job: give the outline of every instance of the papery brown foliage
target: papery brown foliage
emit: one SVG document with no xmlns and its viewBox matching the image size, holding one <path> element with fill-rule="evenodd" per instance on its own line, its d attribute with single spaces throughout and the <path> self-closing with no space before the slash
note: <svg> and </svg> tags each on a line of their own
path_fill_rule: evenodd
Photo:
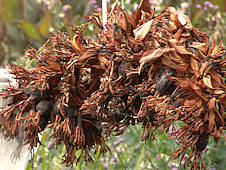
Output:
<svg viewBox="0 0 226 170">
<path fill-rule="evenodd" d="M 31 70 L 19 65 L 13 65 L 10 69 L 19 83 L 19 88 L 8 87 L 2 94 L 5 98 L 12 97 L 12 103 L 1 111 L 1 126 L 4 131 L 5 137 L 13 138 L 19 135 L 18 126 L 25 129 L 25 142 L 32 147 L 37 145 L 38 141 L 37 135 L 47 127 L 53 130 L 52 138 L 55 138 L 57 146 L 64 142 L 66 146 L 66 152 L 63 157 L 63 161 L 68 166 L 73 166 L 74 161 L 78 162 L 82 155 L 76 159 L 75 152 L 81 149 L 86 161 L 92 160 L 89 151 L 93 148 L 96 152 L 100 147 L 100 152 L 104 153 L 109 150 L 105 143 L 105 138 L 111 134 L 120 135 L 125 132 L 129 125 L 143 124 L 143 132 L 141 136 L 143 140 L 155 140 L 155 129 L 161 129 L 162 132 L 167 131 L 179 121 L 184 124 L 171 132 L 171 139 L 176 138 L 181 147 L 173 153 L 175 158 L 186 159 L 185 166 L 189 166 L 193 169 L 205 168 L 202 158 L 202 151 L 206 148 L 209 138 L 213 137 L 216 142 L 224 138 L 225 122 L 224 112 L 226 103 L 225 88 L 225 59 L 226 49 L 221 43 L 217 46 L 213 43 L 209 43 L 207 35 L 200 29 L 194 28 L 188 16 L 177 13 L 175 8 L 169 7 L 155 14 L 155 10 L 151 10 L 149 1 L 143 0 L 132 18 L 116 4 L 109 14 L 105 31 L 98 12 L 89 17 L 90 23 L 94 23 L 100 28 L 97 41 L 85 36 L 82 31 L 89 25 L 85 24 L 72 28 L 76 35 L 74 39 L 70 39 L 66 33 L 56 32 L 38 52 L 32 48 L 26 49 L 26 56 L 39 62 L 37 68 Z M 185 151 L 191 152 L 189 158 L 185 158 Z"/>
</svg>

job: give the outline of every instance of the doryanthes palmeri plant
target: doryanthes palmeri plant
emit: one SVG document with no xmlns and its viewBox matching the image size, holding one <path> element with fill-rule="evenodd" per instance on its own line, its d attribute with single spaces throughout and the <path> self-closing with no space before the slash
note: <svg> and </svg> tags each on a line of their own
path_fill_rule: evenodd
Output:
<svg viewBox="0 0 226 170">
<path fill-rule="evenodd" d="M 37 68 L 29 69 L 20 65 L 10 66 L 11 72 L 19 82 L 18 88 L 9 87 L 0 94 L 5 98 L 12 97 L 12 103 L 0 112 L 1 120 L 0 124 L 6 138 L 19 137 L 18 127 L 22 127 L 25 132 L 25 141 L 31 148 L 39 144 L 38 133 L 49 127 L 53 132 L 51 136 L 56 140 L 56 145 L 65 144 L 66 152 L 63 157 L 63 162 L 68 166 L 73 166 L 73 162 L 78 162 L 83 154 L 86 161 L 92 160 L 89 150 L 99 151 L 103 154 L 109 150 L 104 140 L 111 134 L 120 135 L 125 132 L 129 125 L 143 124 L 143 132 L 141 136 L 143 140 L 154 140 L 156 128 L 165 133 L 178 122 L 182 122 L 178 128 L 171 128 L 171 138 L 176 140 L 181 147 L 173 153 L 175 158 L 186 159 L 185 166 L 189 166 L 193 169 L 205 168 L 202 157 L 202 151 L 206 148 L 209 138 L 213 137 L 216 143 L 221 139 L 224 140 L 225 120 L 224 110 L 226 105 L 225 88 L 225 61 L 226 49 L 221 42 L 218 46 L 208 41 L 208 36 L 200 29 L 193 27 L 188 16 L 178 13 L 174 7 L 168 7 L 157 13 L 154 9 L 150 9 L 149 0 L 142 0 L 131 18 L 117 3 L 108 14 L 107 22 L 104 30 L 99 11 L 89 16 L 90 22 L 73 28 L 75 35 L 71 40 L 66 33 L 56 32 L 38 51 L 31 47 L 27 49 L 25 54 L 29 58 L 37 61 Z M 90 24 L 95 24 L 99 29 L 97 41 L 84 35 L 83 30 Z M 82 150 L 82 154 L 78 157 L 74 156 L 77 150 Z M 186 152 L 190 153 L 189 157 L 185 158 Z"/>
</svg>

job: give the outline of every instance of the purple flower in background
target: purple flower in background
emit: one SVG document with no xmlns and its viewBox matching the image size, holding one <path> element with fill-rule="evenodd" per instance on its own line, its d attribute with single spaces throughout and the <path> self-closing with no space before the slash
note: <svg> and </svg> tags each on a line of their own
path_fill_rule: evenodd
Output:
<svg viewBox="0 0 226 170">
<path fill-rule="evenodd" d="M 209 1 L 205 1 L 204 5 L 209 6 L 211 4 L 213 4 Z"/>
<path fill-rule="evenodd" d="M 142 169 L 146 167 L 144 166 L 146 165 L 142 164 L 138 167 Z"/>
<path fill-rule="evenodd" d="M 53 146 L 53 142 L 51 141 L 49 141 L 47 147 L 47 148 L 51 148 Z"/>
<path fill-rule="evenodd" d="M 120 138 L 114 142 L 114 145 L 118 145 L 125 140 L 122 138 Z"/>
<path fill-rule="evenodd" d="M 209 5 L 209 8 L 214 8 L 214 6 L 211 2 Z"/>
<path fill-rule="evenodd" d="M 157 4 L 156 3 L 156 2 L 152 0 L 149 0 L 150 4 L 151 5 Z"/>
<path fill-rule="evenodd" d="M 177 170 L 179 169 L 175 167 L 173 168 L 171 169 L 173 170 Z"/>
<path fill-rule="evenodd" d="M 115 163 L 118 161 L 118 157 L 116 156 L 114 156 L 111 160 L 110 164 L 114 164 Z"/>
<path fill-rule="evenodd" d="M 214 7 L 215 10 L 219 8 L 218 4 L 217 6 L 216 4 Z"/>
<path fill-rule="evenodd" d="M 44 6 L 48 6 L 49 5 L 49 1 L 44 0 L 43 3 Z"/>
<path fill-rule="evenodd" d="M 104 158 L 102 156 L 100 159 L 100 162 L 104 162 Z"/>
<path fill-rule="evenodd" d="M 36 159 L 37 162 L 39 162 L 40 158 L 39 154 Z"/>
<path fill-rule="evenodd" d="M 65 13 L 67 11 L 72 8 L 68 5 L 64 5 L 62 8 Z"/>
<path fill-rule="evenodd" d="M 161 155 L 159 154 L 157 154 L 156 157 L 157 160 L 161 160 Z"/>
<path fill-rule="evenodd" d="M 90 0 L 89 3 L 92 4 L 96 4 L 98 2 L 95 0 Z"/>
<path fill-rule="evenodd" d="M 63 168 L 60 170 L 69 170 L 69 168 Z"/>
<path fill-rule="evenodd" d="M 138 145 L 134 148 L 136 148 L 136 150 L 140 149 L 140 145 Z"/>
<path fill-rule="evenodd" d="M 38 153 L 41 153 L 42 147 L 40 146 L 38 150 Z"/>
<path fill-rule="evenodd" d="M 211 168 L 208 170 L 216 170 L 216 168 Z"/>
<path fill-rule="evenodd" d="M 203 152 L 207 152 L 207 150 L 211 149 L 209 148 L 211 147 L 207 145 L 205 149 L 204 148 Z"/>
<path fill-rule="evenodd" d="M 204 8 L 205 12 L 207 9 L 206 5 Z"/>
<path fill-rule="evenodd" d="M 110 168 L 109 167 L 107 163 L 104 163 L 103 166 L 103 168 L 108 169 L 106 168 Z"/>
<path fill-rule="evenodd" d="M 196 8 L 200 9 L 202 7 L 199 3 L 198 5 L 197 3 Z"/>
<path fill-rule="evenodd" d="M 186 10 L 189 6 L 189 5 L 190 4 L 185 2 L 181 4 L 182 10 Z"/>
<path fill-rule="evenodd" d="M 187 154 L 185 154 L 184 157 L 187 158 L 190 156 Z"/>
<path fill-rule="evenodd" d="M 101 8 L 97 5 L 94 5 L 94 9 L 98 10 L 96 11 L 101 11 L 103 9 Z"/>
<path fill-rule="evenodd" d="M 175 164 L 171 161 L 169 161 L 167 165 L 170 167 L 171 167 Z"/>
</svg>

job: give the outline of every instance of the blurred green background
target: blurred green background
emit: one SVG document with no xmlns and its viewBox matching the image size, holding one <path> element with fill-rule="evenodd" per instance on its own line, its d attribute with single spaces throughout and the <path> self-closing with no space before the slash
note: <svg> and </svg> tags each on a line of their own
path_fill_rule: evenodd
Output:
<svg viewBox="0 0 226 170">
<path fill-rule="evenodd" d="M 69 25 L 75 26 L 88 21 L 86 16 L 97 10 L 101 10 L 101 0 L 0 0 L 0 67 L 4 67 L 8 64 L 22 64 L 26 65 L 29 61 L 24 56 L 24 50 L 28 45 L 38 49 L 45 42 L 52 32 L 59 30 L 68 32 L 72 38 L 74 34 L 69 30 Z M 183 165 L 179 165 L 179 161 L 168 155 L 173 152 L 177 147 L 174 141 L 167 140 L 167 134 L 161 134 L 157 131 L 156 141 L 151 142 L 147 140 L 146 145 L 140 138 L 143 127 L 138 126 L 129 128 L 126 133 L 118 137 L 112 136 L 107 139 L 108 146 L 112 149 L 112 154 L 109 153 L 103 157 L 97 153 L 93 164 L 85 164 L 82 159 L 76 168 L 66 168 L 61 162 L 61 158 L 65 150 L 63 145 L 55 149 L 54 142 L 47 137 L 49 132 L 47 129 L 44 133 L 42 140 L 43 144 L 35 156 L 34 165 L 34 169 L 40 170 L 59 169 L 140 169 L 163 170 L 168 169 L 176 170 L 184 169 Z M 225 46 L 226 42 L 226 0 L 214 0 L 210 1 L 200 0 L 150 0 L 151 6 L 157 10 L 170 6 L 175 6 L 179 12 L 187 14 L 195 27 L 204 28 L 209 36 L 209 40 L 218 43 L 222 40 Z M 223 170 L 226 166 L 225 142 L 219 143 L 217 149 L 211 138 L 204 155 L 204 160 L 208 170 Z M 131 15 L 138 6 L 139 0 L 118 0 L 122 7 Z M 98 30 L 92 23 L 85 32 L 86 35 L 94 37 Z M 109 1 L 109 9 L 116 2 L 113 0 Z M 31 169 L 30 163 L 27 169 Z"/>
</svg>

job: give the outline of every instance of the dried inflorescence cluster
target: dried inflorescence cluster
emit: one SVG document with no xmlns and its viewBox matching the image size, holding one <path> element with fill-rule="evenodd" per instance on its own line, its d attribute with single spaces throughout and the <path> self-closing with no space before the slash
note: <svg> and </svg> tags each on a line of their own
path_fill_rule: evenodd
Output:
<svg viewBox="0 0 226 170">
<path fill-rule="evenodd" d="M 225 119 L 224 111 L 226 106 L 225 87 L 225 61 L 226 49 L 221 43 L 217 46 L 213 43 L 209 43 L 207 35 L 200 29 L 194 28 L 186 15 L 177 13 L 174 7 L 169 7 L 156 14 L 155 10 L 151 10 L 149 0 L 142 0 L 132 18 L 116 4 L 109 14 L 104 30 L 98 13 L 93 14 L 89 19 L 100 28 L 97 41 L 89 37 L 84 36 L 83 31 L 88 23 L 72 29 L 76 35 L 74 39 L 70 39 L 66 33 L 56 32 L 38 52 L 32 48 L 26 49 L 26 56 L 39 62 L 37 68 L 29 70 L 19 65 L 13 65 L 10 69 L 19 83 L 18 88 L 8 87 L 1 95 L 6 98 L 13 97 L 12 103 L 1 111 L 1 127 L 4 131 L 5 137 L 13 138 L 19 135 L 18 127 L 22 127 L 25 131 L 25 140 L 31 147 L 36 146 L 39 141 L 37 135 L 47 127 L 53 130 L 52 136 L 58 145 L 62 143 L 66 144 L 66 152 L 63 159 L 67 166 L 73 166 L 74 160 L 78 162 L 81 156 L 76 159 L 75 152 L 81 149 L 85 154 L 85 161 L 93 160 L 89 154 L 90 149 L 104 153 L 109 150 L 105 143 L 105 138 L 111 134 L 118 135 L 123 134 L 129 125 L 143 124 L 142 140 L 155 139 L 154 131 L 159 128 L 163 131 L 167 131 L 179 121 L 184 123 L 179 128 L 172 131 L 172 138 L 176 138 L 181 147 L 173 154 L 175 158 L 181 157 L 181 161 L 185 158 L 186 151 L 190 151 L 190 155 L 185 164 L 193 169 L 205 168 L 202 158 L 202 152 L 207 145 L 208 139 L 212 136 L 217 143 L 219 139 L 224 139 Z"/>
</svg>

